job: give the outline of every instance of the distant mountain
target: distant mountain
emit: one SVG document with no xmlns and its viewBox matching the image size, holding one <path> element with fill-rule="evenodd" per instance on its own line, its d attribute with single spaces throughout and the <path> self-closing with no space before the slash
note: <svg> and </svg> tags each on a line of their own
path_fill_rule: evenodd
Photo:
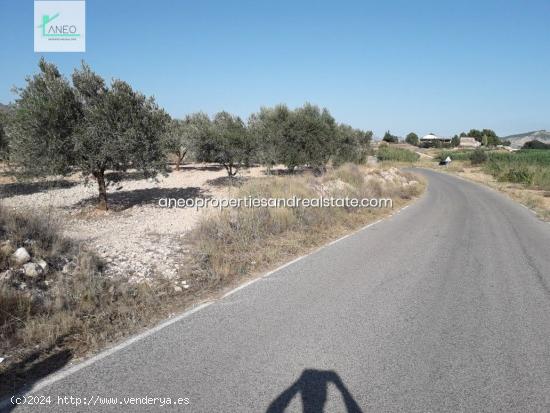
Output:
<svg viewBox="0 0 550 413">
<path fill-rule="evenodd" d="M 511 146 L 515 148 L 519 148 L 523 146 L 527 142 L 535 140 L 545 143 L 550 144 L 550 131 L 542 130 L 538 130 L 540 131 L 535 131 L 518 134 L 507 136 L 500 139 L 507 140 L 511 141 Z"/>
</svg>

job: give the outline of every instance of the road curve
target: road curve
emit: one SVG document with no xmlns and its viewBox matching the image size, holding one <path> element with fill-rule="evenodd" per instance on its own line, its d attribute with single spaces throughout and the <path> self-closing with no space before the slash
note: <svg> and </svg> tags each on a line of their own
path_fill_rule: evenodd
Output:
<svg viewBox="0 0 550 413">
<path fill-rule="evenodd" d="M 531 212 L 494 191 L 448 175 L 422 170 L 430 183 L 426 194 L 409 208 L 392 217 L 321 250 L 173 324 L 40 390 L 35 394 L 52 396 L 52 406 L 22 406 L 14 411 L 146 411 L 233 412 L 332 411 L 339 412 L 512 411 L 523 412 L 550 411 L 550 225 L 540 222 Z M 118 397 L 118 403 L 126 403 L 125 397 L 152 397 L 189 398 L 189 404 L 160 409 L 159 404 L 80 407 L 57 405 L 57 396 L 91 397 Z"/>
</svg>

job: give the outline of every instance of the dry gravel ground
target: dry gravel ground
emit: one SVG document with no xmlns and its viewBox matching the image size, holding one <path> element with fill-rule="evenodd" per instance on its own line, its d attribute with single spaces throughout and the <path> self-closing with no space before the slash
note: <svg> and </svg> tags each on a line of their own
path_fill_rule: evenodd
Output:
<svg viewBox="0 0 550 413">
<path fill-rule="evenodd" d="M 18 210 L 32 210 L 40 214 L 47 214 L 62 221 L 64 234 L 94 249 L 106 261 L 108 274 L 129 276 L 132 281 L 143 281 L 160 274 L 168 278 L 176 274 L 183 249 L 182 237 L 191 229 L 204 212 L 186 208 L 163 208 L 158 206 L 159 198 L 228 197 L 234 189 L 227 181 L 225 170 L 215 165 L 191 164 L 185 166 L 179 171 L 173 171 L 166 177 L 159 176 L 156 180 L 146 179 L 134 172 L 127 174 L 128 180 L 112 183 L 108 190 L 111 210 L 106 212 L 98 211 L 94 208 L 98 191 L 93 180 L 87 186 L 76 176 L 39 182 L 15 182 L 4 177 L 0 184 L 0 192 L 4 206 Z M 252 177 L 263 176 L 263 168 L 244 169 L 235 182 Z M 117 175 L 110 175 L 115 180 Z"/>
</svg>

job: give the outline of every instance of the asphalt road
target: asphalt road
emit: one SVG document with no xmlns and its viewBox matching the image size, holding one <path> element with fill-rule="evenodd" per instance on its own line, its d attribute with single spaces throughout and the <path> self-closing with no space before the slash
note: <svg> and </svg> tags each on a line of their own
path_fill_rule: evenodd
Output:
<svg viewBox="0 0 550 413">
<path fill-rule="evenodd" d="M 540 222 L 529 210 L 486 188 L 435 172 L 423 171 L 429 180 L 429 191 L 418 201 L 403 212 L 325 248 L 69 376 L 37 391 L 35 395 L 50 395 L 55 402 L 50 407 L 28 406 L 15 411 L 110 411 L 269 412 L 296 411 L 373 412 L 512 411 L 523 412 L 550 411 L 550 225 Z M 90 397 L 117 397 L 119 402 L 130 397 L 188 398 L 190 404 L 160 408 L 160 401 L 156 405 L 96 407 L 57 405 L 57 396 Z"/>
</svg>

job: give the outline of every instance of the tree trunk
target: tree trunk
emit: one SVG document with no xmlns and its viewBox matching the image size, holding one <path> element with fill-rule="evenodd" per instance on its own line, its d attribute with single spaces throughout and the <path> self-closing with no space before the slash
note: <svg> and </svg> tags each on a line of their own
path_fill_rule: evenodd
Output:
<svg viewBox="0 0 550 413">
<path fill-rule="evenodd" d="M 180 170 L 180 165 L 184 158 L 187 152 L 187 150 L 185 150 L 181 152 L 177 155 L 177 161 L 175 170 L 178 171 Z"/>
<path fill-rule="evenodd" d="M 105 181 L 104 170 L 99 170 L 101 171 L 98 171 L 93 174 L 96 179 L 98 184 L 99 196 L 98 200 L 97 209 L 104 210 L 108 210 L 107 199 L 106 185 Z"/>
<path fill-rule="evenodd" d="M 231 177 L 235 176 L 239 169 L 232 164 L 224 164 L 224 166 L 227 172 L 229 177 Z"/>
</svg>

